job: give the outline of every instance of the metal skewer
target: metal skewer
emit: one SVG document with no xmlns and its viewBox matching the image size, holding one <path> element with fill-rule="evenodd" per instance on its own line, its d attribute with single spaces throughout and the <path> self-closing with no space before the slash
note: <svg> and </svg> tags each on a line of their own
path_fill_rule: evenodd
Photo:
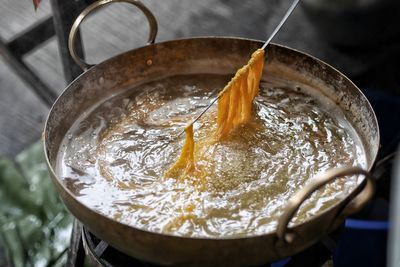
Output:
<svg viewBox="0 0 400 267">
<path fill-rule="evenodd" d="M 288 18 L 296 7 L 300 0 L 294 0 L 282 19 L 281 20 L 267 40 L 260 49 L 265 49 L 274 37 L 279 31 Z M 206 108 L 188 125 L 191 125 L 198 121 L 213 105 L 219 98 L 221 95 L 219 94 L 218 96 L 214 98 Z M 183 130 L 179 133 L 178 137 L 180 137 L 184 132 L 184 130 Z"/>
</svg>

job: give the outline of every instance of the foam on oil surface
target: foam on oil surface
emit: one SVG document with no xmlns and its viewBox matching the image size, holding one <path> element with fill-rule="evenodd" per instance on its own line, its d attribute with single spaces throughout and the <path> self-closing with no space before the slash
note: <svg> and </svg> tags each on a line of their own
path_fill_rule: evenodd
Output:
<svg viewBox="0 0 400 267">
<path fill-rule="evenodd" d="M 219 75 L 188 75 L 171 77 L 143 85 L 125 94 L 109 99 L 79 119 L 65 136 L 59 155 L 57 170 L 66 185 L 86 205 L 122 222 L 142 229 L 176 235 L 203 237 L 222 237 L 256 235 L 273 231 L 286 201 L 312 177 L 333 167 L 357 165 L 365 167 L 365 155 L 359 138 L 338 107 L 326 97 L 318 97 L 318 90 L 272 77 L 261 82 L 260 95 L 256 98 L 255 109 L 256 117 L 251 124 L 240 127 L 226 140 L 218 145 L 216 152 L 211 159 L 214 167 L 206 178 L 206 190 L 199 190 L 189 181 L 180 183 L 173 179 L 165 179 L 162 175 L 178 156 L 184 140 L 175 138 L 184 126 L 208 105 L 212 92 L 223 87 L 230 77 Z M 330 184 L 311 196 L 302 207 L 294 222 L 299 222 L 331 206 L 347 195 L 357 185 L 357 177 L 349 177 Z M 215 107 L 195 126 L 195 141 L 203 138 L 214 130 Z"/>
</svg>

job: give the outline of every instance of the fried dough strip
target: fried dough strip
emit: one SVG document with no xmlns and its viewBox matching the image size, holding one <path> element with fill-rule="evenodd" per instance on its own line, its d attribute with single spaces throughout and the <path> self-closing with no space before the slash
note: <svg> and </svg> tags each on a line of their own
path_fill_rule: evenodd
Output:
<svg viewBox="0 0 400 267">
<path fill-rule="evenodd" d="M 235 128 L 239 125 L 247 122 L 252 118 L 253 112 L 252 103 L 259 90 L 259 84 L 262 74 L 264 63 L 264 49 L 257 49 L 252 55 L 247 65 L 243 66 L 219 94 L 217 116 L 217 129 L 215 135 L 208 137 L 218 141 L 225 137 Z M 193 125 L 191 124 L 185 129 L 186 137 L 185 142 L 181 153 L 178 159 L 165 174 L 168 177 L 184 177 L 195 170 L 195 156 L 193 134 Z M 216 142 L 202 142 L 203 145 L 212 145 Z M 198 150 L 199 146 L 198 144 L 195 149 Z"/>
<path fill-rule="evenodd" d="M 170 168 L 165 174 L 166 176 L 171 177 L 179 177 L 184 176 L 189 173 L 193 171 L 195 169 L 194 154 L 194 144 L 193 129 L 193 125 L 191 124 L 185 128 L 185 133 L 186 137 L 185 142 L 180 155 L 177 161 Z"/>
<path fill-rule="evenodd" d="M 252 117 L 252 104 L 254 97 L 258 94 L 259 88 L 259 83 L 261 78 L 264 62 L 264 50 L 258 48 L 252 55 L 248 64 L 239 69 L 233 78 L 225 87 L 221 93 L 218 102 L 217 125 L 217 129 L 216 136 L 218 140 L 228 135 L 230 131 L 239 125 L 248 122 Z"/>
</svg>

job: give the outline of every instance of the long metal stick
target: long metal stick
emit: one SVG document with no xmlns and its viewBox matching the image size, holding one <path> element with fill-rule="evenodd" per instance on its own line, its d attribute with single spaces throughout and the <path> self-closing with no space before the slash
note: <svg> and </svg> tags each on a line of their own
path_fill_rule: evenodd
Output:
<svg viewBox="0 0 400 267">
<path fill-rule="evenodd" d="M 289 8 L 280 22 L 276 27 L 268 39 L 263 45 L 260 49 L 265 49 L 274 37 L 279 31 L 286 21 L 296 7 L 300 0 L 294 0 L 292 4 Z M 221 95 L 219 94 L 218 96 L 214 98 L 208 106 L 192 121 L 189 125 L 193 124 L 199 120 L 213 105 L 219 98 Z M 184 130 L 179 133 L 178 137 L 182 135 L 184 132 Z"/>
<path fill-rule="evenodd" d="M 286 13 L 280 22 L 276 27 L 273 32 L 268 39 L 261 48 L 261 49 L 265 49 L 267 46 L 271 41 L 277 33 L 281 28 L 293 11 L 296 7 L 300 0 L 294 0 L 294 1 L 287 11 Z"/>
</svg>

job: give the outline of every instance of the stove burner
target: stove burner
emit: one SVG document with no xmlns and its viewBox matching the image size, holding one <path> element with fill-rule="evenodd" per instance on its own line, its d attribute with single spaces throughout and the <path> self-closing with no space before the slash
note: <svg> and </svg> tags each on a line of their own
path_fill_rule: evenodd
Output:
<svg viewBox="0 0 400 267">
<path fill-rule="evenodd" d="M 150 267 L 157 267 L 161 265 L 144 262 L 129 256 L 121 252 L 109 245 L 104 241 L 98 238 L 84 227 L 82 228 L 82 239 L 83 245 L 86 255 L 93 266 L 100 267 L 123 267 L 127 266 Z M 335 234 L 330 237 L 326 237 L 323 241 L 314 245 L 308 249 L 287 259 L 282 260 L 271 264 L 264 265 L 258 267 L 301 267 L 305 266 L 310 267 L 329 267 L 333 266 L 331 257 L 335 242 L 333 238 L 336 238 L 337 234 Z"/>
<path fill-rule="evenodd" d="M 82 237 L 83 245 L 85 252 L 88 257 L 89 261 L 95 266 L 102 267 L 113 267 L 134 266 L 138 266 L 155 267 L 160 265 L 150 264 L 131 257 L 117 250 L 108 244 L 104 241 L 98 238 L 91 233 L 84 227 L 82 229 Z"/>
</svg>

